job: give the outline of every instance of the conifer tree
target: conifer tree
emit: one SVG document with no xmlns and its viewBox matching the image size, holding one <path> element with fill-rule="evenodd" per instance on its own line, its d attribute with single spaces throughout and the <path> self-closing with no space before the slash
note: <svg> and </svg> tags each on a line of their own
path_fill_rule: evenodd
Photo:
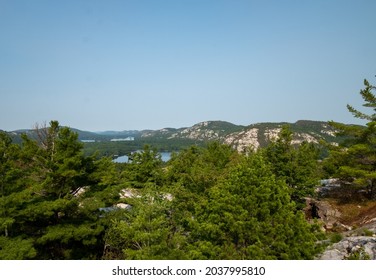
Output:
<svg viewBox="0 0 376 280">
<path fill-rule="evenodd" d="M 156 149 L 149 146 L 150 145 L 145 145 L 143 150 L 133 153 L 130 157 L 130 162 L 127 166 L 123 174 L 123 175 L 131 185 L 132 187 L 137 188 L 142 188 L 146 186 L 153 185 L 160 185 L 162 179 L 161 170 L 163 161 L 162 161 L 160 153 L 158 153 Z"/>
<path fill-rule="evenodd" d="M 191 234 L 192 240 L 196 240 L 192 244 L 190 252 L 197 258 L 220 259 L 312 259 L 316 251 L 315 243 L 316 238 L 310 225 L 306 222 L 302 213 L 296 211 L 294 203 L 291 201 L 289 189 L 285 182 L 273 174 L 269 165 L 259 152 L 248 156 L 240 163 L 231 170 L 228 177 L 210 190 L 206 205 L 202 205 L 201 212 L 197 212 L 195 218 L 192 223 L 196 224 L 195 229 Z"/>
<path fill-rule="evenodd" d="M 17 211 L 24 202 L 26 195 L 22 192 L 25 187 L 24 173 L 21 165 L 19 161 L 20 151 L 19 146 L 13 144 L 11 139 L 5 132 L 0 132 L 0 259 L 8 259 L 12 260 L 19 259 L 30 259 L 35 257 L 37 253 L 33 243 L 33 239 L 29 236 L 21 234 L 18 229 L 19 225 Z"/>
<path fill-rule="evenodd" d="M 332 175 L 341 179 L 345 184 L 346 188 L 353 188 L 366 191 L 369 198 L 376 199 L 376 97 L 374 93 L 376 87 L 372 85 L 366 80 L 364 80 L 364 88 L 360 90 L 360 94 L 364 102 L 363 106 L 372 109 L 373 113 L 369 114 L 361 112 L 350 105 L 346 105 L 349 111 L 354 117 L 368 121 L 365 126 L 355 125 L 346 125 L 331 121 L 329 124 L 338 130 L 338 135 L 344 135 L 348 139 L 338 147 L 331 147 L 331 155 L 327 162 L 331 164 Z"/>
<path fill-rule="evenodd" d="M 318 161 L 319 153 L 317 148 L 311 143 L 303 142 L 298 145 L 292 145 L 292 139 L 293 133 L 288 126 L 283 126 L 276 140 L 272 141 L 268 146 L 261 151 L 266 159 L 270 164 L 273 172 L 277 177 L 285 181 L 290 188 L 292 198 L 297 204 L 299 208 L 305 207 L 305 197 L 313 195 L 314 187 L 319 183 L 319 168 Z"/>
<path fill-rule="evenodd" d="M 186 259 L 184 247 L 185 239 L 180 228 L 176 226 L 172 218 L 172 203 L 160 192 L 150 187 L 140 191 L 140 196 L 127 201 L 132 205 L 131 209 L 116 211 L 110 227 L 105 236 L 105 242 L 108 249 L 103 258 L 108 259 L 114 258 L 119 259 L 146 260 L 169 259 Z"/>
<path fill-rule="evenodd" d="M 0 258 L 13 259 L 19 258 L 24 259 L 30 258 L 43 259 L 68 259 L 97 258 L 103 246 L 102 238 L 105 227 L 105 220 L 100 220 L 99 209 L 114 201 L 118 194 L 111 189 L 116 180 L 105 178 L 103 174 L 112 169 L 109 161 L 105 166 L 102 160 L 98 161 L 93 157 L 85 157 L 82 152 L 82 144 L 78 141 L 77 134 L 68 128 L 59 126 L 58 121 L 52 121 L 48 127 L 37 128 L 38 139 L 34 140 L 24 134 L 21 147 L 11 144 L 4 135 L 0 135 L 0 149 L 1 193 L 0 204 L 1 208 L 0 219 L 1 234 L 0 239 Z"/>
</svg>

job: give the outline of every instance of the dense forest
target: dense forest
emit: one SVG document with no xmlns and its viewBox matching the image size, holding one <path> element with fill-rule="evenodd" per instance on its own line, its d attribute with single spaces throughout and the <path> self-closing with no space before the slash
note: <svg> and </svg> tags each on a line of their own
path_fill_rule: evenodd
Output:
<svg viewBox="0 0 376 280">
<path fill-rule="evenodd" d="M 291 129 L 285 125 L 276 139 L 265 147 L 255 150 L 251 148 L 241 153 L 227 145 L 211 142 L 204 146 L 193 145 L 173 154 L 169 162 L 163 162 L 157 148 L 146 144 L 141 152 L 133 154 L 129 163 L 114 163 L 110 157 L 100 156 L 96 153 L 86 154 L 76 132 L 52 120 L 48 126 L 37 128 L 38 139 L 33 139 L 24 134 L 21 143 L 13 143 L 8 134 L 0 131 L 0 259 L 214 259 L 313 259 L 325 246 L 326 233 L 322 231 L 319 222 L 307 220 L 303 211 L 306 198 L 315 196 L 315 188 L 323 178 L 338 178 L 342 181 L 341 190 L 348 195 L 361 193 L 368 200 L 376 199 L 376 114 L 368 115 L 357 110 L 349 105 L 348 109 L 354 116 L 368 121 L 367 126 L 345 126 L 335 122 L 329 124 L 337 129 L 339 137 L 346 136 L 346 140 L 340 146 L 322 142 L 321 147 L 305 142 L 293 146 Z M 376 88 L 365 81 L 365 88 L 360 92 L 366 107 L 376 109 L 376 97 L 371 92 Z M 328 156 L 321 161 L 322 148 L 329 150 Z"/>
</svg>

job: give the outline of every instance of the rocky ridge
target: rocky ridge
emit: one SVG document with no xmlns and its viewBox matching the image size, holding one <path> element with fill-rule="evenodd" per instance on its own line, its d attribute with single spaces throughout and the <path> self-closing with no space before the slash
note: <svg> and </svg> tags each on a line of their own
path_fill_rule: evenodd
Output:
<svg viewBox="0 0 376 280">
<path fill-rule="evenodd" d="M 305 212 L 308 220 L 316 219 L 322 226 L 322 230 L 336 237 L 334 240 L 327 240 L 322 242 L 330 245 L 316 258 L 320 260 L 326 260 L 367 259 L 376 260 L 376 212 L 375 203 L 370 202 L 368 206 L 355 204 L 341 205 L 341 207 L 334 203 L 330 203 L 331 200 L 307 198 Z M 351 213 L 352 218 L 349 219 L 349 213 Z M 358 211 L 354 210 L 355 207 Z"/>
<path fill-rule="evenodd" d="M 366 236 L 353 236 L 345 238 L 339 242 L 334 244 L 324 251 L 317 259 L 324 260 L 335 260 L 358 259 L 366 260 L 368 259 L 372 260 L 376 260 L 376 237 L 374 236 L 370 237 Z"/>
<path fill-rule="evenodd" d="M 79 140 L 89 140 L 97 142 L 102 142 L 109 141 L 114 138 L 125 138 L 129 137 L 135 140 L 144 143 L 156 141 L 168 143 L 169 141 L 180 142 L 188 141 L 198 144 L 210 141 L 218 141 L 229 145 L 241 152 L 250 148 L 257 149 L 266 145 L 271 141 L 277 138 L 279 133 L 284 125 L 288 125 L 293 133 L 292 144 L 299 144 L 305 141 L 317 144 L 323 140 L 328 142 L 336 143 L 341 139 L 335 136 L 336 130 L 329 126 L 327 122 L 315 121 L 301 120 L 294 123 L 288 123 L 284 122 L 276 123 L 259 123 L 246 126 L 238 125 L 223 121 L 206 121 L 198 123 L 190 127 L 176 128 L 165 128 L 157 130 L 126 131 L 89 132 L 75 129 L 71 129 L 79 134 Z M 18 142 L 20 142 L 20 134 L 26 133 L 33 137 L 34 130 L 26 130 L 9 132 L 10 136 Z"/>
<path fill-rule="evenodd" d="M 293 132 L 293 138 L 292 143 L 298 145 L 304 141 L 317 144 L 323 140 L 336 143 L 337 139 L 335 136 L 336 130 L 330 127 L 327 122 L 311 121 L 298 121 L 295 123 L 260 123 L 247 126 L 241 126 L 226 122 L 218 121 L 206 121 L 193 125 L 192 127 L 176 129 L 168 128 L 152 131 L 146 131 L 141 134 L 141 138 L 156 138 L 160 139 L 165 138 L 166 140 L 177 139 L 188 139 L 198 141 L 218 141 L 229 145 L 241 152 L 249 148 L 257 149 L 264 146 L 271 141 L 277 139 L 278 135 L 281 130 L 283 125 L 288 125 Z"/>
</svg>

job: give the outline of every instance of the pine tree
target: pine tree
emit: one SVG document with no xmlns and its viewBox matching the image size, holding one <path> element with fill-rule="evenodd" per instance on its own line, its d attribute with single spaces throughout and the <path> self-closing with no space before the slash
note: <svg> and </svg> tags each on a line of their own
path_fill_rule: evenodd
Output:
<svg viewBox="0 0 376 280">
<path fill-rule="evenodd" d="M 142 188 L 146 186 L 153 185 L 161 185 L 162 176 L 161 171 L 163 162 L 160 155 L 155 148 L 150 147 L 149 145 L 145 145 L 142 151 L 134 152 L 130 157 L 130 162 L 123 173 L 123 175 L 126 179 L 130 183 L 132 187 L 137 188 Z"/>
<path fill-rule="evenodd" d="M 0 258 L 21 259 L 33 258 L 40 259 L 65 259 L 98 258 L 103 247 L 102 237 L 107 223 L 104 219 L 100 219 L 99 208 L 113 203 L 118 195 L 114 186 L 118 182 L 102 174 L 113 174 L 113 166 L 110 161 L 102 160 L 97 161 L 94 157 L 85 157 L 82 152 L 82 145 L 78 140 L 77 134 L 68 128 L 59 126 L 58 122 L 52 121 L 49 127 L 41 127 L 37 129 L 38 139 L 34 140 L 24 134 L 22 146 L 13 145 L 4 135 L 0 135 L 1 200 L 0 225 L 2 233 L 0 237 L 0 245 L 1 249 Z"/>
<path fill-rule="evenodd" d="M 279 178 L 285 181 L 290 188 L 292 199 L 297 203 L 299 208 L 305 207 L 305 197 L 313 195 L 314 187 L 319 183 L 319 167 L 318 163 L 319 151 L 312 143 L 304 142 L 298 145 L 293 145 L 292 142 L 293 133 L 288 126 L 283 126 L 276 140 L 271 142 L 268 146 L 261 151 L 266 159 L 270 164 L 274 174 Z"/>
<path fill-rule="evenodd" d="M 17 211 L 24 202 L 24 198 L 28 195 L 22 192 L 25 187 L 24 174 L 21 164 L 19 160 L 20 154 L 20 147 L 12 143 L 11 138 L 4 132 L 0 132 L 0 259 L 8 259 L 12 260 L 19 259 L 30 259 L 35 257 L 37 253 L 31 237 L 20 234 L 19 235 L 18 226 L 19 228 Z"/>
<path fill-rule="evenodd" d="M 197 212 L 193 223 L 197 224 L 192 234 L 193 244 L 196 248 L 194 257 L 213 259 L 312 259 L 316 251 L 315 243 L 316 239 L 311 227 L 305 220 L 302 213 L 296 211 L 294 203 L 291 201 L 289 189 L 285 182 L 275 176 L 261 154 L 257 153 L 248 156 L 240 163 L 231 170 L 228 177 L 210 190 L 207 204 L 201 207 L 201 212 Z"/>
<path fill-rule="evenodd" d="M 139 196 L 128 201 L 132 205 L 131 209 L 125 210 L 118 210 L 113 216 L 112 223 L 106 234 L 105 239 L 107 250 L 103 259 L 121 259 L 144 260 L 169 259 L 185 259 L 185 252 L 183 247 L 185 243 L 185 238 L 180 230 L 174 223 L 172 217 L 173 208 L 171 202 L 166 198 L 164 194 L 150 187 L 141 191 Z"/>
<path fill-rule="evenodd" d="M 368 121 L 366 126 L 354 125 L 345 125 L 332 121 L 329 124 L 338 130 L 338 135 L 346 135 L 348 139 L 338 147 L 331 147 L 331 157 L 326 161 L 330 163 L 330 169 L 333 173 L 332 175 L 341 179 L 347 189 L 352 189 L 363 190 L 367 192 L 369 198 L 376 199 L 376 109 L 376 97 L 373 92 L 376 88 L 364 79 L 364 88 L 359 92 L 364 102 L 363 106 L 372 109 L 374 113 L 368 114 L 362 112 L 347 104 L 348 111 L 353 114 L 355 118 L 362 119 Z"/>
</svg>

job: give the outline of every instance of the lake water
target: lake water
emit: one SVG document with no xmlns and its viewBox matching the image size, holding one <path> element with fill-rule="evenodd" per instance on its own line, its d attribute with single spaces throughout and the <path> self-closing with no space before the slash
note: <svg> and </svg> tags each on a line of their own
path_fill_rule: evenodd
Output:
<svg viewBox="0 0 376 280">
<path fill-rule="evenodd" d="M 112 161 L 115 161 L 113 162 L 120 163 L 127 163 L 129 161 L 129 157 L 125 155 L 123 156 L 118 157 Z M 162 161 L 166 162 L 171 159 L 171 152 L 160 152 Z"/>
</svg>

